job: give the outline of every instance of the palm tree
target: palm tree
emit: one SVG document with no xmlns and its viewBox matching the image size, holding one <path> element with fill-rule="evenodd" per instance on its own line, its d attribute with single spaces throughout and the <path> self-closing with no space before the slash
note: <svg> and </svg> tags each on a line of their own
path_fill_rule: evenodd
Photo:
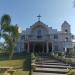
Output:
<svg viewBox="0 0 75 75">
<path fill-rule="evenodd" d="M 18 30 L 18 26 L 15 26 L 11 25 L 11 19 L 9 15 L 3 15 L 1 19 L 1 27 L 2 35 L 1 33 L 2 37 L 6 40 L 5 41 L 7 47 L 6 48 L 8 49 L 9 53 L 9 57 L 12 58 L 12 56 L 13 56 L 16 45 L 16 44 L 18 37 L 18 33 L 19 35 Z"/>
<path fill-rule="evenodd" d="M 11 23 L 11 17 L 7 14 L 6 14 L 2 16 L 1 19 L 1 25 L 5 24 L 10 25 Z"/>
<path fill-rule="evenodd" d="M 11 37 L 13 37 L 9 40 L 11 40 L 12 49 L 11 52 L 12 50 L 10 57 L 11 58 L 13 56 L 15 48 L 16 48 L 17 41 L 19 36 L 18 29 L 18 27 L 16 26 L 12 26 L 10 27 L 11 29 Z"/>
</svg>

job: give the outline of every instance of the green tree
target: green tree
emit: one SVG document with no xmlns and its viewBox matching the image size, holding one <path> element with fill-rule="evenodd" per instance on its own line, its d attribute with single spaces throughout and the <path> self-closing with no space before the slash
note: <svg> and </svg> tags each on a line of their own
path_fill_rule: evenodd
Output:
<svg viewBox="0 0 75 75">
<path fill-rule="evenodd" d="M 4 48 L 8 50 L 10 59 L 11 59 L 14 53 L 14 52 L 18 38 L 19 35 L 18 30 L 18 26 L 16 24 L 15 26 L 11 25 L 11 19 L 9 15 L 3 15 L 1 19 L 1 38 L 2 36 L 5 40 L 5 45 L 6 47 Z"/>
</svg>

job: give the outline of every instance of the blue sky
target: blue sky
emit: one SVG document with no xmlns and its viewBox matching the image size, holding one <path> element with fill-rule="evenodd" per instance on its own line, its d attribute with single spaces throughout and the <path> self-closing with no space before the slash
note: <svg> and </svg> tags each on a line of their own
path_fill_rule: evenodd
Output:
<svg viewBox="0 0 75 75">
<path fill-rule="evenodd" d="M 74 35 L 75 33 L 75 8 L 73 6 L 73 0 L 0 0 L 0 17 L 5 14 L 9 14 L 10 15 L 12 20 L 12 24 L 18 24 L 21 28 L 23 30 L 27 28 L 33 24 L 37 21 L 38 21 L 37 15 L 39 14 L 43 17 L 41 17 L 41 21 L 48 25 L 49 27 L 53 27 L 55 29 L 56 27 L 59 31 L 61 29 L 61 25 L 64 21 L 64 20 L 68 21 L 68 22 L 71 26 L 71 30 Z"/>
</svg>

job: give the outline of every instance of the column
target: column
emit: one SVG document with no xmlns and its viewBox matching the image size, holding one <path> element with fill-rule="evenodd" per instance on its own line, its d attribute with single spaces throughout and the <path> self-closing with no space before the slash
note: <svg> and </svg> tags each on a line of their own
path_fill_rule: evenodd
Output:
<svg viewBox="0 0 75 75">
<path fill-rule="evenodd" d="M 35 52 L 35 44 L 33 44 L 33 52 Z"/>
<path fill-rule="evenodd" d="M 65 56 L 67 53 L 67 48 L 65 46 Z"/>
<path fill-rule="evenodd" d="M 52 41 L 52 53 L 54 50 L 54 46 Z"/>
<path fill-rule="evenodd" d="M 29 53 L 29 41 L 28 44 L 27 53 Z"/>
<path fill-rule="evenodd" d="M 43 49 L 42 53 L 44 53 L 44 42 L 42 45 Z"/>
<path fill-rule="evenodd" d="M 48 54 L 49 50 L 48 41 L 46 45 L 47 52 Z"/>
<path fill-rule="evenodd" d="M 51 55 L 54 55 L 54 42 L 52 42 L 52 48 Z"/>
</svg>

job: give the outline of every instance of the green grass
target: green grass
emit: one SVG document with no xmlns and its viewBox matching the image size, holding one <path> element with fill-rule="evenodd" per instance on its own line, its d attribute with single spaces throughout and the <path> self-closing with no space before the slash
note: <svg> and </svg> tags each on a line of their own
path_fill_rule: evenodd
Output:
<svg viewBox="0 0 75 75">
<path fill-rule="evenodd" d="M 26 57 L 25 53 L 20 53 L 22 54 L 15 54 L 11 60 L 9 60 L 9 56 L 6 54 L 0 54 L 0 66 L 5 67 L 10 67 L 19 68 L 23 68 L 23 66 L 25 62 Z"/>
<path fill-rule="evenodd" d="M 31 53 L 26 54 L 23 52 L 24 53 L 14 54 L 14 55 L 12 59 L 10 61 L 9 58 L 8 54 L 0 54 L 0 67 L 13 67 L 14 69 L 15 70 L 17 71 L 15 73 L 14 71 L 14 75 L 29 75 L 30 72 L 31 74 L 31 61 L 32 57 L 31 59 L 32 56 L 34 59 L 34 55 L 29 54 Z M 2 74 L 1 72 L 0 75 L 6 75 L 4 73 Z"/>
<path fill-rule="evenodd" d="M 66 60 L 70 60 L 74 62 L 75 62 L 75 56 L 70 56 L 72 57 L 69 56 L 64 58 L 68 59 Z"/>
<path fill-rule="evenodd" d="M 18 68 L 22 68 L 24 63 L 25 59 L 18 59 L 16 60 L 6 60 L 0 61 L 0 68 L 1 66 L 4 67 L 13 67 Z"/>
<path fill-rule="evenodd" d="M 9 60 L 9 56 L 6 54 L 0 54 L 0 67 L 12 67 L 17 71 L 13 73 L 15 74 L 13 75 L 29 75 L 30 67 L 31 63 L 30 65 L 31 61 L 30 62 L 31 58 L 31 55 L 29 54 L 22 53 L 20 54 L 15 54 L 11 60 Z M 0 75 L 6 75 L 4 73 L 0 73 Z M 27 69 L 26 70 L 26 68 L 27 68 Z M 24 70 L 26 71 L 23 71 Z"/>
<path fill-rule="evenodd" d="M 4 73 L 0 73 L 0 75 L 6 75 Z"/>
<path fill-rule="evenodd" d="M 75 70 L 71 70 L 71 71 L 66 74 L 68 75 L 75 75 Z"/>
<path fill-rule="evenodd" d="M 1 66 L 4 67 L 10 67 L 19 68 L 21 69 L 16 69 L 16 72 L 14 72 L 14 75 L 29 75 L 29 71 L 23 71 L 23 65 L 25 61 L 24 59 L 18 59 L 16 60 L 10 60 L 0 61 L 0 68 Z M 6 75 L 4 73 L 0 73 L 0 75 Z"/>
<path fill-rule="evenodd" d="M 12 60 L 17 59 L 25 59 L 26 55 L 25 53 L 17 53 L 13 55 Z M 9 60 L 9 55 L 8 54 L 0 53 L 0 61 L 3 60 Z"/>
<path fill-rule="evenodd" d="M 16 70 L 18 71 L 14 72 L 14 75 L 29 75 L 29 71 L 28 71 Z"/>
<path fill-rule="evenodd" d="M 29 75 L 29 71 L 22 71 L 21 69 L 17 69 L 16 72 L 15 71 L 13 75 Z M 0 75 L 7 75 L 4 73 L 0 73 Z"/>
</svg>

